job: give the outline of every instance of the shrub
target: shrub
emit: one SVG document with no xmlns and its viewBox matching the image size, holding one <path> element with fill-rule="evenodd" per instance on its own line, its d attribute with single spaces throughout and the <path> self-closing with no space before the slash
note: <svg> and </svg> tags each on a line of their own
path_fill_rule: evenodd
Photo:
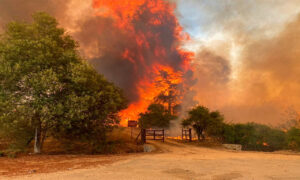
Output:
<svg viewBox="0 0 300 180">
<path fill-rule="evenodd" d="M 300 129 L 296 128 L 291 128 L 287 133 L 287 138 L 288 148 L 293 149 L 291 150 L 296 150 L 300 151 Z"/>
<path fill-rule="evenodd" d="M 247 124 L 225 124 L 223 128 L 224 128 L 223 135 L 224 142 L 227 143 L 241 144 L 242 145 L 244 150 L 248 150 L 269 151 L 273 151 L 282 149 L 286 148 L 287 143 L 286 138 L 286 134 L 282 131 L 278 129 L 272 128 L 268 126 L 254 123 L 249 123 Z"/>
</svg>

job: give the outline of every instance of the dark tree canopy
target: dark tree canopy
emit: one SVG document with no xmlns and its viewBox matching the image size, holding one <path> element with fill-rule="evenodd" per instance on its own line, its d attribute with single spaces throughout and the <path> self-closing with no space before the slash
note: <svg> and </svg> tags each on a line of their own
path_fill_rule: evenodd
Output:
<svg viewBox="0 0 300 180">
<path fill-rule="evenodd" d="M 143 128 L 168 128 L 170 125 L 170 121 L 176 118 L 176 117 L 170 114 L 168 110 L 165 109 L 163 105 L 159 104 L 150 104 L 147 110 L 147 112 L 143 113 L 140 114 L 139 122 L 139 126 Z"/>
<path fill-rule="evenodd" d="M 182 121 L 182 125 L 185 127 L 190 126 L 192 126 L 196 132 L 198 137 L 198 140 L 205 139 L 205 133 L 210 135 L 212 136 L 220 134 L 222 130 L 222 124 L 224 119 L 222 115 L 217 111 L 210 112 L 209 109 L 203 106 L 198 106 L 189 111 L 188 118 Z"/>
</svg>

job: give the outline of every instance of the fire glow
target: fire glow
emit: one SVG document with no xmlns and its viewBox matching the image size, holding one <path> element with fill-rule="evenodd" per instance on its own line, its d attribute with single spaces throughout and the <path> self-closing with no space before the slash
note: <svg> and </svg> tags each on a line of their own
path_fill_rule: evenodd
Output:
<svg viewBox="0 0 300 180">
<path fill-rule="evenodd" d="M 127 61 L 131 64 L 133 72 L 127 72 L 135 74 L 137 79 L 132 87 L 138 98 L 130 101 L 128 108 L 124 110 L 120 113 L 121 119 L 121 125 L 126 125 L 128 120 L 137 120 L 139 113 L 144 112 L 155 97 L 168 88 L 168 84 L 163 83 L 161 79 L 161 72 L 167 73 L 171 83 L 184 83 L 183 76 L 190 68 L 189 63 L 193 54 L 185 51 L 180 48 L 181 43 L 189 37 L 183 32 L 182 28 L 179 24 L 174 12 L 175 5 L 167 1 L 161 0 L 109 0 L 93 0 L 93 7 L 99 10 L 96 16 L 109 18 L 113 19 L 114 25 L 116 29 L 130 40 L 127 47 L 119 51 L 122 60 Z M 158 86 L 156 82 L 161 82 Z"/>
</svg>

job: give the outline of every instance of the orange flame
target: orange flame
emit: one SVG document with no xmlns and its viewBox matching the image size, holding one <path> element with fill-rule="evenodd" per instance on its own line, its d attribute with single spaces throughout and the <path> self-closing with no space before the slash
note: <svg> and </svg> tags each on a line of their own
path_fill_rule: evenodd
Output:
<svg viewBox="0 0 300 180">
<path fill-rule="evenodd" d="M 121 121 L 121 125 L 126 126 L 127 124 L 127 120 L 137 120 L 140 112 L 144 112 L 155 97 L 168 88 L 168 84 L 164 83 L 160 75 L 160 71 L 166 72 L 170 78 L 170 82 L 176 84 L 183 83 L 183 75 L 185 71 L 190 69 L 189 64 L 191 58 L 193 54 L 180 49 L 180 42 L 190 37 L 182 32 L 182 28 L 179 24 L 174 12 L 175 5 L 167 1 L 161 0 L 93 0 L 93 7 L 99 10 L 97 16 L 108 17 L 113 19 L 115 24 L 115 28 L 120 29 L 120 32 L 124 32 L 130 35 L 132 42 L 127 42 L 135 44 L 135 48 L 126 48 L 120 56 L 132 63 L 136 72 L 143 71 L 143 75 L 139 77 L 138 76 L 139 82 L 135 83 L 139 100 L 130 103 L 128 108 L 120 112 Z M 164 40 L 165 37 L 161 34 L 166 31 L 169 32 L 172 40 Z M 161 82 L 159 86 L 157 86 L 157 82 Z M 175 62 L 174 58 L 180 59 Z M 149 63 L 149 56 L 151 60 Z M 176 57 L 173 56 L 175 53 Z"/>
<path fill-rule="evenodd" d="M 263 146 L 269 146 L 269 144 L 265 142 L 263 142 Z"/>
<path fill-rule="evenodd" d="M 140 112 L 145 112 L 149 104 L 153 102 L 153 99 L 163 91 L 167 90 L 169 85 L 162 81 L 162 78 L 159 73 L 160 70 L 167 72 L 168 74 L 171 78 L 170 79 L 171 83 L 178 84 L 182 82 L 182 77 L 181 72 L 176 72 L 171 68 L 166 66 L 158 65 L 154 68 L 153 72 L 156 76 L 152 79 L 149 78 L 139 82 L 138 91 L 138 95 L 139 94 L 141 98 L 140 101 L 136 102 L 130 104 L 128 108 L 120 112 L 120 116 L 122 120 L 120 125 L 126 126 L 128 120 L 137 120 Z M 156 83 L 156 82 L 161 82 L 158 87 Z"/>
</svg>

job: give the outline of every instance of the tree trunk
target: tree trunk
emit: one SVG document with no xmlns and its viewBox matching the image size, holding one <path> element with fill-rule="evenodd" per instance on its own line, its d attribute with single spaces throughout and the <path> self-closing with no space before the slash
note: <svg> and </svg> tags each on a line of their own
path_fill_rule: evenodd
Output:
<svg viewBox="0 0 300 180">
<path fill-rule="evenodd" d="M 203 137 L 203 130 L 201 128 L 197 128 L 199 129 L 196 129 L 196 131 L 199 143 L 201 141 L 201 137 Z"/>
<path fill-rule="evenodd" d="M 199 143 L 201 140 L 201 134 L 202 132 L 200 128 L 197 128 L 196 131 Z"/>
<path fill-rule="evenodd" d="M 42 134 L 41 141 L 40 149 L 42 150 L 43 149 L 43 145 L 47 135 L 47 129 L 45 129 L 44 128 L 43 133 L 40 134 Z"/>
<path fill-rule="evenodd" d="M 173 92 L 171 91 L 169 91 L 168 100 L 168 110 L 169 114 L 173 114 L 172 111 L 172 98 Z"/>
<path fill-rule="evenodd" d="M 205 141 L 205 137 L 206 138 L 204 134 L 203 133 L 201 134 L 203 141 Z"/>
<path fill-rule="evenodd" d="M 40 124 L 36 127 L 35 132 L 35 138 L 34 149 L 34 153 L 37 154 L 41 153 L 41 126 Z"/>
<path fill-rule="evenodd" d="M 200 137 L 201 137 L 199 133 L 197 133 L 198 140 L 200 143 L 201 139 Z"/>
</svg>

